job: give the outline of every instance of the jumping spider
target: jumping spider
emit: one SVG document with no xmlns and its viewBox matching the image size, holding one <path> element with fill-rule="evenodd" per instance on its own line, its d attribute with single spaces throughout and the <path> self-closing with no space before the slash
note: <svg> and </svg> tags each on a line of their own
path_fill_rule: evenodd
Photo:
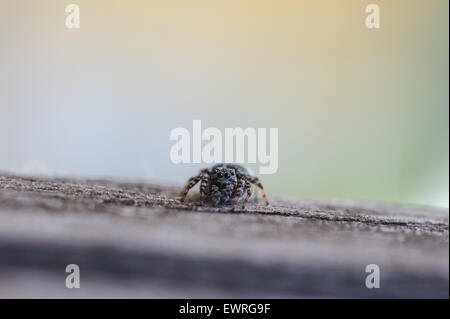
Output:
<svg viewBox="0 0 450 319">
<path fill-rule="evenodd" d="M 182 192 L 182 201 L 184 201 L 189 190 L 194 187 L 197 183 L 201 181 L 200 188 L 200 193 L 201 199 L 209 201 L 216 206 L 222 204 L 231 204 L 234 198 L 233 211 L 238 202 L 246 192 L 246 196 L 242 205 L 243 210 L 252 194 L 251 183 L 260 188 L 264 200 L 267 205 L 269 204 L 263 189 L 262 185 L 259 181 L 258 177 L 251 175 L 247 169 L 239 165 L 231 164 L 218 164 L 209 169 L 205 169 L 200 171 L 199 175 L 190 178 L 186 184 Z"/>
</svg>

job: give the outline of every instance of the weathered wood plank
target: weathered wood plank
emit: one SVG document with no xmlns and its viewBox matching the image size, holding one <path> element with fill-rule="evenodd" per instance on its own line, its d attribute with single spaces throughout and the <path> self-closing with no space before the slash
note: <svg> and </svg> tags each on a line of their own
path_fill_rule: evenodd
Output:
<svg viewBox="0 0 450 319">
<path fill-rule="evenodd" d="M 199 205 L 195 198 L 186 203 L 179 202 L 178 188 L 157 186 L 141 183 L 62 179 L 27 178 L 3 174 L 0 178 L 0 297 L 269 297 L 448 297 L 449 252 L 448 231 L 448 211 L 433 208 L 344 201 L 324 201 L 271 199 L 271 207 L 253 201 L 243 212 L 231 212 L 229 208 L 216 208 Z M 81 267 L 81 288 L 68 290 L 65 286 L 65 266 L 71 262 Z M 381 288 L 368 290 L 365 285 L 365 266 L 376 263 L 381 268 Z"/>
</svg>

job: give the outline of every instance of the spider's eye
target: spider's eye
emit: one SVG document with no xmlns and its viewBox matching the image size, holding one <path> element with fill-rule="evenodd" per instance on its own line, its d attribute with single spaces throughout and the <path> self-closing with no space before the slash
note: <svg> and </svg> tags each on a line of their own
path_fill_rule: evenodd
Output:
<svg viewBox="0 0 450 319">
<path fill-rule="evenodd" d="M 227 179 L 230 178 L 231 174 L 230 176 L 230 173 L 226 173 L 225 176 Z"/>
<path fill-rule="evenodd" d="M 223 173 L 221 172 L 219 172 L 218 175 L 219 178 L 223 177 Z"/>
</svg>

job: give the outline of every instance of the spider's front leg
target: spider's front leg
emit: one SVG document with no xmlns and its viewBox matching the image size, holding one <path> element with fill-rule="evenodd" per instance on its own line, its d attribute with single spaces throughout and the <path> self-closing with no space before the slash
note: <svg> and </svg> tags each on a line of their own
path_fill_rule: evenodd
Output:
<svg viewBox="0 0 450 319">
<path fill-rule="evenodd" d="M 252 176 L 245 176 L 244 178 L 254 185 L 260 188 L 263 198 L 267 206 L 269 203 L 264 191 L 263 186 L 259 181 L 258 177 Z"/>
<path fill-rule="evenodd" d="M 247 180 L 245 183 L 245 190 L 247 194 L 247 195 L 242 205 L 242 209 L 244 209 L 249 199 L 252 195 L 252 192 L 251 185 Z"/>
<path fill-rule="evenodd" d="M 201 179 L 203 184 L 204 184 L 203 181 L 205 179 L 205 174 L 206 176 L 206 180 L 208 179 L 207 170 L 202 170 L 199 175 L 195 176 L 190 178 L 186 184 L 182 192 L 182 197 L 181 201 L 184 201 L 190 189 L 194 187 Z M 203 185 L 204 189 L 203 188 L 204 193 L 206 190 L 204 186 L 205 185 Z M 202 188 L 200 191 L 202 192 Z"/>
<path fill-rule="evenodd" d="M 201 172 L 200 176 L 201 180 L 200 187 L 200 196 L 201 200 L 205 200 L 205 199 L 207 196 L 209 184 L 209 172 L 206 170 L 205 170 Z"/>
</svg>

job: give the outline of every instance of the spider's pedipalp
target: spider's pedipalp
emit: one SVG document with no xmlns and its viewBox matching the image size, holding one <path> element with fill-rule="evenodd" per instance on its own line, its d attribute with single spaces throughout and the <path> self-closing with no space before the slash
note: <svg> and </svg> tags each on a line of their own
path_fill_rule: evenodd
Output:
<svg viewBox="0 0 450 319">
<path fill-rule="evenodd" d="M 210 193 L 210 197 L 212 202 L 214 206 L 218 206 L 220 203 L 222 199 L 222 194 L 219 187 L 216 185 L 212 185 L 211 188 Z"/>
<path fill-rule="evenodd" d="M 245 184 L 245 180 L 243 179 L 239 179 L 237 183 L 236 194 L 234 204 L 232 209 L 234 210 L 237 203 L 242 195 Z"/>
</svg>

